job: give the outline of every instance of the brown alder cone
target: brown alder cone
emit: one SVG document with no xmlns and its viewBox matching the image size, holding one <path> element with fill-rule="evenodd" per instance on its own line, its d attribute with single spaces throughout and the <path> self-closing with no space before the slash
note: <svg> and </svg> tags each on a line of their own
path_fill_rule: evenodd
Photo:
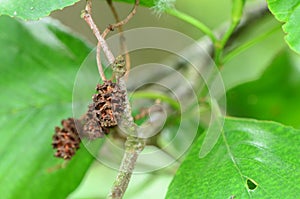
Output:
<svg viewBox="0 0 300 199">
<path fill-rule="evenodd" d="M 101 138 L 105 135 L 103 134 L 108 134 L 109 130 L 106 128 L 101 126 L 95 112 L 94 111 L 94 107 L 92 103 L 91 105 L 89 105 L 88 111 L 85 117 L 84 118 L 84 122 L 83 131 L 81 135 L 85 138 L 90 139 L 88 140 L 93 140 L 99 138 Z"/>
<path fill-rule="evenodd" d="M 63 127 L 62 128 L 58 127 L 55 127 L 55 133 L 52 138 L 53 138 L 52 145 L 55 150 L 56 148 L 56 151 L 55 156 L 66 160 L 70 160 L 75 154 L 79 147 L 81 141 L 79 136 L 75 125 L 75 121 L 72 117 L 62 121 L 61 123 Z"/>
<path fill-rule="evenodd" d="M 85 123 L 83 129 L 83 137 L 93 140 L 93 139 L 100 138 L 109 133 L 109 128 L 115 127 L 120 119 L 123 109 L 123 105 L 125 98 L 124 91 L 121 91 L 117 84 L 112 82 L 111 80 L 107 80 L 102 84 L 98 84 L 96 88 L 97 93 L 93 95 L 92 100 L 93 98 L 93 103 L 89 105 L 88 111 L 85 118 Z"/>
<path fill-rule="evenodd" d="M 124 108 L 123 109 L 123 105 L 125 98 L 124 92 L 120 90 L 120 89 L 117 84 L 112 82 L 113 81 L 107 80 L 109 81 L 105 81 L 102 85 L 98 84 L 96 88 L 97 92 L 98 93 L 93 96 L 93 103 L 90 108 L 90 109 L 95 115 L 98 119 L 101 126 L 104 127 L 112 127 L 116 126 Z"/>
<path fill-rule="evenodd" d="M 53 139 L 52 146 L 56 151 L 55 156 L 67 160 L 71 159 L 75 154 L 79 147 L 81 141 L 79 135 L 83 138 L 88 138 L 86 139 L 92 140 L 103 137 L 104 135 L 109 133 L 109 128 L 116 126 L 121 117 L 121 115 L 124 109 L 123 105 L 125 98 L 124 91 L 121 91 L 117 84 L 109 80 L 103 83 L 102 85 L 98 84 L 96 88 L 97 94 L 93 95 L 93 103 L 89 105 L 88 110 L 85 116 L 80 120 L 74 120 L 73 118 L 69 118 L 61 122 L 63 128 L 57 127 L 55 129 L 55 134 L 53 135 Z"/>
</svg>

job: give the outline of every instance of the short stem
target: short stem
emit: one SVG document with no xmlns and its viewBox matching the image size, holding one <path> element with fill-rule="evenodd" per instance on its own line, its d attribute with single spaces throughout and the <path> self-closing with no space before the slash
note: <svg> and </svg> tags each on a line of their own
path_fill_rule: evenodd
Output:
<svg viewBox="0 0 300 199">
<path fill-rule="evenodd" d="M 222 67 L 224 63 L 222 58 L 223 54 L 223 49 L 224 51 L 225 46 L 233 33 L 236 29 L 240 22 L 242 16 L 244 5 L 244 1 L 242 0 L 235 0 L 237 1 L 233 1 L 233 4 L 231 16 L 231 20 L 230 25 L 219 41 L 215 43 L 215 54 L 214 59 L 216 64 L 218 68 L 222 68 Z"/>
<path fill-rule="evenodd" d="M 232 35 L 239 23 L 239 19 L 238 21 L 232 21 L 229 27 L 222 37 L 221 41 L 220 41 L 222 48 L 224 48 L 231 35 Z"/>
<path fill-rule="evenodd" d="M 216 42 L 214 46 L 215 51 L 214 52 L 214 59 L 216 66 L 220 68 L 222 64 L 221 63 L 221 58 L 223 49 L 220 42 Z"/>
<path fill-rule="evenodd" d="M 110 26 L 106 28 L 101 36 L 105 38 L 108 33 L 112 30 L 116 28 L 120 27 L 124 25 L 136 14 L 137 8 L 139 5 L 140 0 L 135 0 L 134 8 L 132 10 L 127 16 L 126 18 L 121 21 L 118 21 L 117 23 L 109 25 Z M 108 1 L 108 2 L 110 6 L 113 11 L 115 17 L 117 18 L 117 16 L 111 1 Z"/>
<path fill-rule="evenodd" d="M 214 43 L 218 40 L 210 28 L 203 23 L 191 16 L 186 14 L 186 13 L 181 12 L 175 9 L 168 9 L 167 8 L 166 13 L 176 17 L 186 22 L 191 24 L 192 25 L 197 28 L 209 37 L 212 41 Z"/>
<path fill-rule="evenodd" d="M 237 21 L 232 21 L 229 27 L 222 37 L 221 40 L 219 40 L 215 46 L 215 54 L 214 59 L 216 64 L 218 68 L 221 68 L 223 66 L 224 62 L 222 58 L 223 54 L 223 52 L 224 48 L 230 37 L 231 36 L 238 25 L 239 24 L 239 20 Z"/>
<path fill-rule="evenodd" d="M 225 63 L 229 61 L 234 57 L 239 54 L 243 51 L 249 48 L 259 42 L 263 40 L 270 35 L 276 31 L 280 29 L 280 26 L 278 26 L 274 28 L 251 40 L 243 44 L 229 52 L 224 58 L 223 60 L 224 62 Z"/>
</svg>

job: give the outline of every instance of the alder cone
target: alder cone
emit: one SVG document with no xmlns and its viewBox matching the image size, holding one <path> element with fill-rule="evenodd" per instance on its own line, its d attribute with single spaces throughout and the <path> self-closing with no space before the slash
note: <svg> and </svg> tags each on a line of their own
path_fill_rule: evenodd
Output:
<svg viewBox="0 0 300 199">
<path fill-rule="evenodd" d="M 101 138 L 105 135 L 103 134 L 108 134 L 109 130 L 106 128 L 101 126 L 99 120 L 96 115 L 93 104 L 92 103 L 89 107 L 88 111 L 84 119 L 84 123 L 82 135 L 85 138 L 92 140 L 99 138 Z"/>
<path fill-rule="evenodd" d="M 55 128 L 55 133 L 52 138 L 53 138 L 52 145 L 55 150 L 56 148 L 56 151 L 55 156 L 67 160 L 71 159 L 75 154 L 79 147 L 81 141 L 78 132 L 76 128 L 75 121 L 72 117 L 62 121 L 61 123 L 63 127 L 62 128 L 56 127 Z"/>
<path fill-rule="evenodd" d="M 112 81 L 109 80 L 104 82 L 102 85 L 98 84 L 96 88 L 97 92 L 98 93 L 93 96 L 93 103 L 90 107 L 90 109 L 94 114 L 102 127 L 113 127 L 117 125 L 123 111 L 124 110 L 125 92 L 120 89 L 118 85 L 118 84 L 112 82 Z"/>
<path fill-rule="evenodd" d="M 89 105 L 87 113 L 84 119 L 84 123 L 82 136 L 91 140 L 98 138 L 102 138 L 104 135 L 109 133 L 109 128 L 115 127 L 120 119 L 122 113 L 124 109 L 123 106 L 125 99 L 125 92 L 119 88 L 118 84 L 114 83 L 110 80 L 106 80 L 103 84 L 97 84 L 96 89 L 97 93 L 93 95 L 92 100 L 93 98 L 93 103 Z"/>
</svg>

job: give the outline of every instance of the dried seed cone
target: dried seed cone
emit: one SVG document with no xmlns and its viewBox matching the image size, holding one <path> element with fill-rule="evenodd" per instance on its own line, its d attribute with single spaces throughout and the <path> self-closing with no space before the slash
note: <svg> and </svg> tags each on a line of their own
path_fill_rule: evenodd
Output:
<svg viewBox="0 0 300 199">
<path fill-rule="evenodd" d="M 81 141 L 76 128 L 74 119 L 73 118 L 69 118 L 67 119 L 62 121 L 61 123 L 63 127 L 62 128 L 56 127 L 55 128 L 55 133 L 53 136 L 52 147 L 57 150 L 56 151 L 55 156 L 67 160 L 71 159 L 75 154 L 79 147 Z"/>
<path fill-rule="evenodd" d="M 89 105 L 88 111 L 84 119 L 83 133 L 82 136 L 91 140 L 98 138 L 100 138 L 109 133 L 109 128 L 113 127 L 117 125 L 124 108 L 123 109 L 123 105 L 125 100 L 125 95 L 123 91 L 121 91 L 117 84 L 113 82 L 109 80 L 104 82 L 102 85 L 98 84 L 96 88 L 97 93 L 92 97 L 93 103 Z"/>
<path fill-rule="evenodd" d="M 101 138 L 106 134 L 108 133 L 108 129 L 104 127 L 101 126 L 98 118 L 97 117 L 95 112 L 94 111 L 94 107 L 92 103 L 89 107 L 88 111 L 84 119 L 84 123 L 82 136 L 90 140 L 93 140 L 97 138 Z"/>
<path fill-rule="evenodd" d="M 125 96 L 124 91 L 120 90 L 118 84 L 111 82 L 113 81 L 107 80 L 109 81 L 105 81 L 102 85 L 98 84 L 96 88 L 97 92 L 98 93 L 93 96 L 93 103 L 90 105 L 88 113 L 89 114 L 98 121 L 99 125 L 104 128 L 107 128 L 116 126 L 119 120 L 124 109 L 123 105 L 125 100 Z"/>
</svg>

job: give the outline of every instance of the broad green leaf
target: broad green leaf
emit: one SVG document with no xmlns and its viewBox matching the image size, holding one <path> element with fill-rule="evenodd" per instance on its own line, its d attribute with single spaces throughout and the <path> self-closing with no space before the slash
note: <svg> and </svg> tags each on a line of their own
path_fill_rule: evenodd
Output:
<svg viewBox="0 0 300 199">
<path fill-rule="evenodd" d="M 1 159 L 0 170 L 0 186 L 1 198 L 9 199 L 20 198 L 28 199 L 41 198 L 64 198 L 78 186 L 92 161 L 93 157 L 82 146 L 75 156 L 64 169 L 50 171 L 63 162 L 53 156 L 54 152 L 51 145 L 54 127 L 60 124 L 60 120 L 72 116 L 72 92 L 74 79 L 79 66 L 91 49 L 84 42 L 58 26 L 58 22 L 49 19 L 38 22 L 20 22 L 14 19 L 2 16 L 0 20 L 0 71 L 0 97 L 1 107 L 0 130 L 1 134 L 0 145 L 0 155 Z"/>
<path fill-rule="evenodd" d="M 65 7 L 70 6 L 74 4 L 80 0 L 50 0 L 52 1 L 46 0 L 33 0 L 35 1 L 29 0 L 0 0 L 0 15 L 8 15 L 12 17 L 16 17 L 20 18 L 24 20 L 37 20 L 43 17 L 47 16 L 53 11 L 65 8 Z M 155 5 L 154 0 L 141 0 L 140 5 L 144 6 L 151 7 Z M 134 0 L 116 0 L 119 1 L 129 3 L 134 3 Z"/>
<path fill-rule="evenodd" d="M 300 53 L 300 40 L 299 36 L 300 32 L 300 4 L 299 0 L 267 0 L 268 6 L 270 10 L 276 18 L 278 20 L 284 23 L 282 27 L 285 33 L 288 33 L 285 37 L 286 42 L 287 42 L 291 49 L 298 53 Z"/>
<path fill-rule="evenodd" d="M 298 56 L 294 56 L 290 53 L 285 51 L 280 54 L 276 58 L 259 79 L 239 86 L 230 90 L 227 94 L 227 111 L 229 115 L 240 117 L 249 117 L 259 119 L 275 120 L 275 121 L 283 123 L 287 125 L 291 125 L 296 128 L 300 128 L 300 123 L 299 119 L 300 111 L 300 72 L 299 67 L 300 60 Z"/>
<path fill-rule="evenodd" d="M 222 134 L 214 148 L 208 155 L 203 158 L 199 159 L 199 152 L 204 136 L 202 136 L 194 145 L 177 172 L 175 177 L 169 187 L 166 198 L 174 199 L 189 198 L 223 199 L 236 198 L 257 198 L 261 199 L 268 198 L 284 198 L 291 199 L 299 197 L 300 189 L 298 185 L 300 174 L 300 149 L 299 145 L 300 139 L 300 131 L 282 125 L 278 123 L 245 119 L 226 118 Z"/>
<path fill-rule="evenodd" d="M 52 1 L 46 0 L 33 0 L 35 1 L 29 0 L 1 0 L 0 3 L 0 15 L 8 15 L 12 17 L 17 17 L 26 20 L 36 20 L 43 17 L 48 16 L 51 12 L 55 10 L 62 9 L 75 3 L 79 1 L 80 0 L 50 0 Z"/>
</svg>

